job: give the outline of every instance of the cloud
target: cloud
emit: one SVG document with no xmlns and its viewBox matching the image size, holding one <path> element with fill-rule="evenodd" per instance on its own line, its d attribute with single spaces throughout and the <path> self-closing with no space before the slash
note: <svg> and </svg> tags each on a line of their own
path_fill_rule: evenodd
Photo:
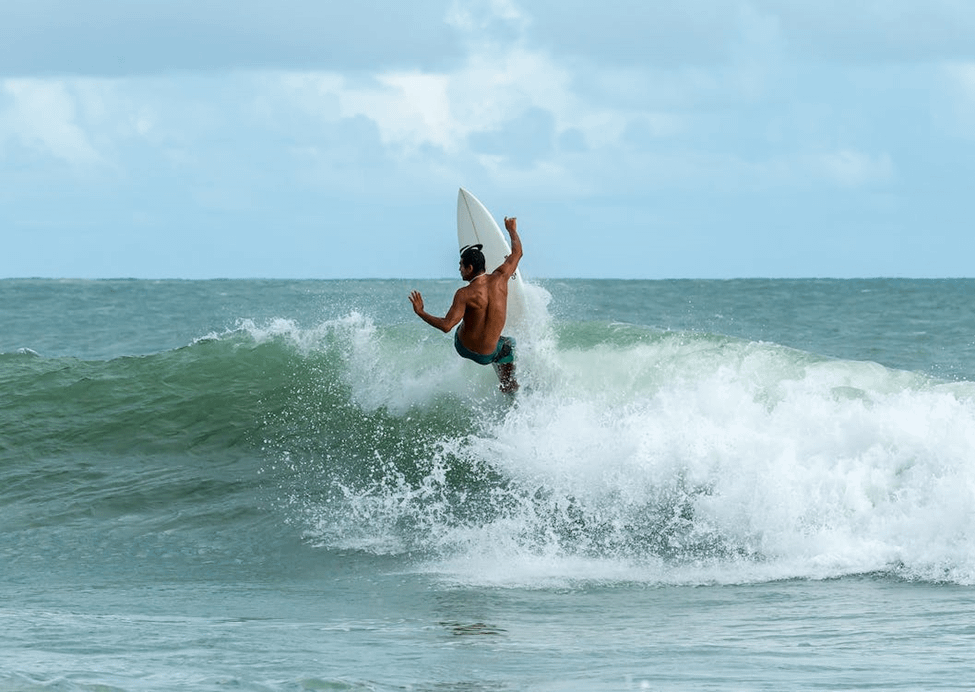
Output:
<svg viewBox="0 0 975 692">
<path fill-rule="evenodd" d="M 951 210 L 945 185 L 965 186 L 975 123 L 975 58 L 954 58 L 975 8 L 933 0 L 930 17 L 903 0 L 848 4 L 760 0 L 585 3 L 575 0 L 438 0 L 410 3 L 241 0 L 229 14 L 224 3 L 164 2 L 38 0 L 9 7 L 0 34 L 0 193 L 18 229 L 42 221 L 50 228 L 115 228 L 103 244 L 114 249 L 129 229 L 168 234 L 151 246 L 157 249 L 171 237 L 219 248 L 273 247 L 270 235 L 307 250 L 329 228 L 410 224 L 426 242 L 430 209 L 439 214 L 457 184 L 473 189 L 490 204 L 503 200 L 540 234 L 628 233 L 639 247 L 657 227 L 684 239 L 689 253 L 741 219 L 799 226 L 794 209 L 817 209 L 827 221 L 874 223 L 880 197 L 922 219 L 933 209 Z M 398 263 L 394 243 L 378 245 L 373 261 Z M 585 272 L 611 275 L 613 257 Z M 339 265 L 325 273 L 363 274 Z M 260 268 L 267 257 L 255 255 L 249 266 Z M 690 258 L 682 271 L 702 273 Z"/>
<path fill-rule="evenodd" d="M 456 34 L 444 21 L 449 5 L 447 1 L 397 3 L 384 0 L 359 0 L 349 3 L 290 0 L 238 0 L 234 3 L 169 0 L 162 2 L 129 2 L 117 0 L 33 0 L 21 3 L 7 3 L 0 27 L 0 76 L 55 76 L 59 75 L 126 76 L 202 70 L 359 70 L 411 66 L 443 66 L 463 56 Z"/>
<path fill-rule="evenodd" d="M 530 4 L 535 21 L 531 23 L 527 39 L 531 44 L 554 54 L 593 62 L 605 66 L 653 66 L 665 68 L 711 65 L 725 61 L 731 52 L 730 41 L 734 36 L 726 28 L 736 23 L 737 3 L 718 3 L 707 0 L 684 0 L 680 2 L 646 2 L 642 0 L 618 0 L 612 3 L 595 3 L 576 0 L 536 0 Z"/>
<path fill-rule="evenodd" d="M 534 20 L 529 27 L 529 41 L 555 54 L 615 67 L 706 68 L 731 62 L 741 50 L 744 42 L 776 37 L 792 59 L 864 62 L 899 62 L 905 60 L 942 60 L 975 57 L 975 5 L 954 0 L 868 0 L 852 3 L 845 0 L 746 0 L 723 2 L 708 0 L 684 0 L 669 2 L 646 2 L 642 0 L 617 0 L 612 3 L 594 3 L 581 0 L 534 0 L 529 4 Z"/>
<path fill-rule="evenodd" d="M 853 3 L 842 0 L 820 0 L 814 3 L 803 0 L 752 0 L 755 6 L 778 17 L 794 56 L 801 58 L 843 62 L 891 62 L 949 60 L 975 56 L 975 44 L 971 39 L 975 33 L 975 6 L 955 0 L 930 0 L 920 3 L 909 0 L 869 0 Z"/>
<path fill-rule="evenodd" d="M 553 153 L 555 142 L 555 119 L 553 114 L 549 111 L 533 107 L 504 123 L 496 130 L 472 133 L 469 138 L 469 142 L 476 153 L 506 156 L 515 167 L 528 168 Z"/>
<path fill-rule="evenodd" d="M 787 141 L 797 135 L 793 121 L 782 127 L 774 118 L 791 118 L 803 108 L 776 117 L 781 103 L 802 103 L 810 84 L 798 82 L 799 73 L 780 62 L 790 20 L 803 10 L 788 3 L 617 3 L 600 11 L 582 3 L 568 3 L 561 14 L 546 0 L 531 4 L 531 14 L 511 0 L 483 0 L 478 2 L 420 3 L 415 20 L 440 25 L 467 54 L 447 66 L 427 67 L 397 68 L 397 44 L 368 71 L 340 69 L 268 69 L 155 77 L 131 76 L 117 81 L 115 125 L 102 121 L 100 132 L 77 125 L 68 101 L 62 98 L 61 119 L 32 134 L 20 131 L 17 137 L 79 161 L 99 155 L 94 142 L 108 138 L 107 151 L 125 135 L 155 147 L 175 167 L 206 166 L 198 149 L 213 148 L 221 130 L 264 143 L 264 156 L 275 156 L 266 140 L 270 132 L 282 141 L 278 156 L 295 156 L 318 172 L 312 177 L 348 189 L 363 176 L 350 174 L 353 162 L 379 180 L 400 169 L 436 171 L 445 178 L 476 168 L 496 181 L 538 175 L 536 187 L 571 181 L 574 190 L 638 189 L 642 181 L 682 185 L 696 176 L 733 185 L 743 171 L 782 170 L 783 161 L 794 161 L 788 180 L 798 180 L 799 172 L 845 186 L 890 180 L 893 159 L 860 154 L 855 137 L 831 141 Z M 212 7 L 176 3 L 145 9 L 95 0 L 95 18 L 115 7 L 120 24 L 158 22 L 161 36 L 179 23 L 180 31 L 209 36 L 220 23 Z M 623 43 L 648 28 L 662 35 L 677 32 L 688 50 L 719 38 L 720 50 L 699 60 L 672 60 L 648 43 L 641 63 L 621 67 L 611 51 L 590 56 L 584 51 L 601 49 L 615 25 Z M 300 45 L 306 27 L 299 21 L 325 17 L 321 4 L 290 2 L 258 32 L 264 38 L 253 49 L 270 65 L 282 55 L 269 46 L 277 31 L 291 30 Z M 257 19 L 269 7 L 257 0 L 246 0 L 234 17 L 225 17 L 220 40 L 240 39 L 261 26 Z M 340 26 L 357 28 L 376 7 L 368 3 L 341 16 Z M 588 38 L 536 41 L 566 23 L 576 32 L 591 28 Z M 42 1 L 58 9 L 64 26 L 78 24 L 80 12 L 50 0 Z M 385 14 L 371 27 L 379 34 L 403 33 L 401 26 L 392 31 Z M 201 20 L 198 30 L 176 20 L 180 10 Z M 66 95 L 64 79 L 34 81 Z M 330 163 L 345 172 L 340 180 L 324 174 Z M 36 11 L 22 10 L 21 25 L 37 20 Z M 352 39 L 330 45 L 340 58 Z M 375 37 L 359 28 L 355 39 L 370 43 Z M 558 51 L 576 50 L 577 59 L 561 60 Z M 846 114 L 827 112 L 833 124 Z M 209 158 L 230 161 L 231 152 Z"/>
<path fill-rule="evenodd" d="M 969 62 L 967 63 L 955 63 L 946 65 L 945 70 L 958 89 L 963 99 L 975 101 L 975 62 Z"/>
<path fill-rule="evenodd" d="M 938 104 L 937 116 L 945 129 L 961 139 L 975 141 L 975 61 L 950 63 L 943 66 L 941 83 L 944 89 Z"/>
<path fill-rule="evenodd" d="M 770 40 L 794 59 L 841 61 L 965 60 L 975 57 L 975 6 L 953 0 L 867 0 L 863 2 L 788 0 L 673 0 L 669 1 L 617 0 L 607 5 L 580 0 L 419 0 L 409 3 L 368 0 L 346 3 L 299 0 L 242 0 L 232 3 L 168 0 L 164 2 L 125 2 L 118 0 L 35 0 L 7 5 L 0 27 L 0 76 L 126 76 L 202 70 L 356 71 L 413 69 L 441 71 L 463 60 L 471 43 L 510 45 L 514 38 L 533 50 L 545 51 L 558 62 L 641 69 L 710 68 L 728 63 Z"/>
<path fill-rule="evenodd" d="M 97 164 L 103 162 L 103 157 L 96 149 L 85 132 L 76 122 L 76 99 L 65 82 L 58 80 L 12 79 L 0 81 L 0 92 L 7 97 L 8 105 L 0 111 L 0 146 L 16 144 L 38 151 L 73 165 Z"/>
<path fill-rule="evenodd" d="M 479 34 L 483 35 L 504 34 L 511 30 L 521 33 L 530 25 L 532 19 L 512 0 L 453 0 L 444 19 L 449 25 L 469 35 Z"/>
<path fill-rule="evenodd" d="M 847 150 L 836 151 L 809 158 L 812 169 L 823 175 L 826 179 L 834 182 L 844 187 L 856 187 L 890 181 L 894 175 L 894 165 L 889 155 L 885 154 L 874 156 L 860 152 Z"/>
<path fill-rule="evenodd" d="M 426 74 L 414 71 L 385 73 L 377 76 L 377 86 L 373 88 L 354 88 L 336 89 L 344 116 L 366 116 L 377 124 L 384 143 L 413 150 L 427 144 L 446 150 L 455 150 L 457 143 L 458 124 L 451 115 L 451 104 L 448 96 L 449 77 L 442 74 Z"/>
<path fill-rule="evenodd" d="M 334 121 L 338 117 L 364 116 L 377 124 L 383 142 L 393 149 L 408 154 L 429 145 L 451 154 L 463 154 L 471 136 L 499 131 L 509 123 L 543 113 L 559 131 L 593 129 L 594 136 L 600 125 L 592 115 L 599 106 L 584 108 L 570 86 L 567 72 L 541 53 L 513 47 L 499 55 L 476 52 L 450 70 L 434 72 L 380 71 L 370 80 L 354 80 L 335 73 L 281 76 L 281 87 L 291 100 L 310 112 L 320 111 L 322 122 Z"/>
</svg>

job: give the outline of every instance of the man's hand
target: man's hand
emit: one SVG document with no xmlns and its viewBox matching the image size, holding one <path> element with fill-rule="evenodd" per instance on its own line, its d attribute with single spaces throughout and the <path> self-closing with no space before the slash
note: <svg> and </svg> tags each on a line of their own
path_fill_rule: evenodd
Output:
<svg viewBox="0 0 975 692">
<path fill-rule="evenodd" d="M 505 217 L 504 220 L 505 227 L 509 233 L 513 232 L 517 232 L 517 221 L 516 217 Z"/>
<path fill-rule="evenodd" d="M 425 311 L 422 296 L 418 291 L 412 291 L 409 298 L 417 315 L 423 320 L 432 326 L 444 332 L 448 332 L 461 321 L 464 315 L 466 304 L 464 297 L 465 294 L 463 289 L 456 291 L 453 302 L 446 316 L 442 318 L 429 314 Z"/>
<path fill-rule="evenodd" d="M 409 298 L 414 310 L 417 315 L 422 315 L 424 312 L 424 305 L 423 300 L 421 295 L 418 291 L 414 291 L 410 294 Z"/>
</svg>

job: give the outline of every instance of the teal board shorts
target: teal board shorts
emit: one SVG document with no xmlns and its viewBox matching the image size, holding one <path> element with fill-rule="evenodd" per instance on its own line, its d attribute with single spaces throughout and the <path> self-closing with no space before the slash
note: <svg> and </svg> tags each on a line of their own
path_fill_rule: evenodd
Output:
<svg viewBox="0 0 975 692">
<path fill-rule="evenodd" d="M 466 348 L 460 341 L 458 330 L 455 334 L 454 343 L 457 353 L 461 356 L 482 365 L 493 364 L 508 364 L 513 362 L 514 356 L 515 339 L 507 336 L 501 336 L 494 352 L 490 354 L 482 354 L 474 352 Z"/>
</svg>

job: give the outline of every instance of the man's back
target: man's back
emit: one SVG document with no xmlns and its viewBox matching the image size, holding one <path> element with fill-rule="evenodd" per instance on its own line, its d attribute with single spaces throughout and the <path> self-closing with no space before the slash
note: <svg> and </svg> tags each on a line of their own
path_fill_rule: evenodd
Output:
<svg viewBox="0 0 975 692">
<path fill-rule="evenodd" d="M 507 309 L 508 283 L 509 277 L 499 272 L 489 274 L 482 274 L 473 279 L 468 286 L 460 289 L 465 306 L 460 338 L 462 344 L 470 350 L 484 354 L 492 353 L 496 348 L 505 324 Z"/>
<path fill-rule="evenodd" d="M 459 354 L 482 364 L 494 363 L 502 366 L 506 371 L 499 373 L 503 391 L 513 391 L 518 387 L 513 378 L 512 348 L 514 340 L 508 339 L 506 347 L 501 341 L 507 313 L 508 282 L 516 271 L 523 253 L 515 218 L 505 217 L 505 227 L 511 239 L 511 252 L 491 274 L 484 273 L 484 259 L 482 254 L 479 261 L 466 260 L 463 252 L 459 266 L 461 275 L 468 285 L 456 291 L 453 302 L 443 318 L 427 313 L 420 293 L 414 290 L 409 297 L 416 315 L 432 326 L 446 333 L 460 323 L 455 336 L 455 345 Z M 470 246 L 465 252 L 473 251 L 480 255 L 480 246 Z M 505 347 L 508 355 L 499 355 Z M 481 356 L 489 358 L 482 361 Z"/>
</svg>

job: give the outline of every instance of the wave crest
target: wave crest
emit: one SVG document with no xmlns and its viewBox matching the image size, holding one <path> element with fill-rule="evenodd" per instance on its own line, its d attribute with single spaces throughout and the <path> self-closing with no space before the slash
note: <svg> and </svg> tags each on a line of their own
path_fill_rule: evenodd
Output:
<svg viewBox="0 0 975 692">
<path fill-rule="evenodd" d="M 264 483 L 276 484 L 281 523 L 295 523 L 316 546 L 415 556 L 421 567 L 463 582 L 539 585 L 594 579 L 692 583 L 835 576 L 878 571 L 915 579 L 975 584 L 975 519 L 970 510 L 975 489 L 975 384 L 948 383 L 866 362 L 833 360 L 769 343 L 595 322 L 553 324 L 519 346 L 518 367 L 524 389 L 513 402 L 497 392 L 493 372 L 455 357 L 448 338 L 415 323 L 377 326 L 368 316 L 355 312 L 307 328 L 287 320 L 241 321 L 233 330 L 200 338 L 186 347 L 148 356 L 95 361 L 6 353 L 0 363 L 8 403 L 0 409 L 9 476 L 12 449 L 20 455 L 17 482 L 30 482 L 29 496 L 56 501 L 65 490 L 47 476 L 29 474 L 30 459 L 112 456 L 130 459 L 189 457 L 216 465 L 258 458 Z M 109 484 L 88 494 L 109 496 L 119 489 Z M 149 466 L 144 479 L 165 479 Z"/>
<path fill-rule="evenodd" d="M 330 490 L 326 499 L 297 495 L 312 539 L 326 546 L 425 555 L 429 567 L 463 580 L 514 583 L 599 578 L 675 581 L 731 581 L 829 576 L 882 571 L 910 578 L 973 583 L 975 556 L 967 539 L 975 529 L 970 511 L 975 480 L 975 390 L 970 383 L 949 384 L 871 363 L 830 360 L 779 346 L 696 334 L 657 333 L 630 329 L 601 343 L 564 347 L 563 342 L 589 340 L 571 333 L 525 354 L 520 363 L 529 386 L 512 407 L 495 398 L 446 398 L 406 408 L 379 407 L 372 410 L 374 429 L 386 431 L 385 441 L 368 435 L 358 455 L 357 473 L 333 476 L 334 468 L 317 466 L 312 475 Z M 468 388 L 490 387 L 472 372 Z"/>
</svg>

